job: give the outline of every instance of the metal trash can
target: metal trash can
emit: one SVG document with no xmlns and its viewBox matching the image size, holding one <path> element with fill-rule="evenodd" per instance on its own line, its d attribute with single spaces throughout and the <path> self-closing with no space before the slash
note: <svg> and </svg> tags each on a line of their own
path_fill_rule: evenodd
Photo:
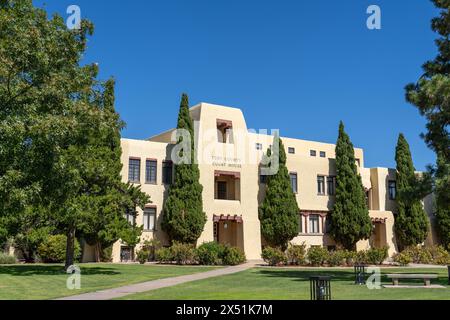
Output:
<svg viewBox="0 0 450 320">
<path fill-rule="evenodd" d="M 366 284 L 365 283 L 366 273 L 366 266 L 361 264 L 358 264 L 354 266 L 354 268 L 355 284 L 362 285 Z"/>
<path fill-rule="evenodd" d="M 310 294 L 311 300 L 331 300 L 331 276 L 311 276 L 310 279 Z"/>
</svg>

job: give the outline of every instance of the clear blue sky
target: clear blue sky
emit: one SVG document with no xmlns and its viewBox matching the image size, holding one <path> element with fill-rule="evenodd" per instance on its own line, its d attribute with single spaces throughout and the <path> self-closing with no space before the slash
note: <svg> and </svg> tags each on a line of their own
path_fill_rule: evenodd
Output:
<svg viewBox="0 0 450 320">
<path fill-rule="evenodd" d="M 80 5 L 82 17 L 92 20 L 95 25 L 95 35 L 90 38 L 85 62 L 99 62 L 102 79 L 114 76 L 117 82 L 116 93 L 117 109 L 127 124 L 122 136 L 129 138 L 145 138 L 175 126 L 181 92 L 189 93 L 191 106 L 201 101 L 242 108 L 249 128 L 279 128 L 282 136 L 335 143 L 339 120 L 343 120 L 354 145 L 365 149 L 366 166 L 395 166 L 394 151 L 399 132 L 403 132 L 410 143 L 414 162 L 419 171 L 435 161 L 434 153 L 428 149 L 419 136 L 424 130 L 425 122 L 416 109 L 404 101 L 404 86 L 409 82 L 416 81 L 421 74 L 421 65 L 436 54 L 434 43 L 435 35 L 430 28 L 430 19 L 438 13 L 430 1 L 392 0 L 312 0 L 272 1 L 256 0 L 191 0 L 127 1 L 47 0 L 45 6 L 49 13 L 57 12 L 65 17 L 67 5 L 74 4 Z M 366 28 L 366 9 L 371 4 L 380 5 L 382 12 L 382 29 L 371 31 Z M 41 7 L 44 1 L 35 1 Z"/>
</svg>

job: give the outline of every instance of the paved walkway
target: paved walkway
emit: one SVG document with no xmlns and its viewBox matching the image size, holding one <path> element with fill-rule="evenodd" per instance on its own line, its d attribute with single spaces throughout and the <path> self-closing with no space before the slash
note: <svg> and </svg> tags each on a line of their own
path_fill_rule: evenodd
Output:
<svg viewBox="0 0 450 320">
<path fill-rule="evenodd" d="M 161 288 L 173 286 L 184 283 L 219 276 L 230 274 L 246 270 L 255 266 L 262 262 L 256 261 L 250 261 L 241 265 L 227 267 L 209 271 L 193 274 L 174 277 L 155 280 L 109 289 L 77 295 L 60 298 L 56 300 L 107 300 L 117 298 L 136 293 L 144 292 Z"/>
</svg>

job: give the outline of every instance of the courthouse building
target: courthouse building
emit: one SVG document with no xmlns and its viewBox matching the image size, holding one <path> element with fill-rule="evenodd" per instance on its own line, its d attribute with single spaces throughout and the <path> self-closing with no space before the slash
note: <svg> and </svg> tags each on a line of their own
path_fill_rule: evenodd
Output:
<svg viewBox="0 0 450 320">
<path fill-rule="evenodd" d="M 213 240 L 242 248 L 248 259 L 260 259 L 261 249 L 264 242 L 261 235 L 258 208 L 264 197 L 266 176 L 261 174 L 261 157 L 271 145 L 273 137 L 270 131 L 266 133 L 256 130 L 248 130 L 243 113 L 240 109 L 204 103 L 200 103 L 189 110 L 195 125 L 195 136 L 196 156 L 200 172 L 200 182 L 203 186 L 203 207 L 208 219 L 197 244 Z M 298 213 L 299 225 L 298 234 L 291 243 L 306 243 L 307 247 L 314 246 L 323 246 L 331 249 L 335 248 L 335 243 L 328 233 L 328 216 L 335 199 L 335 145 L 333 144 L 283 137 L 281 129 L 281 137 L 286 150 L 288 168 L 293 189 L 300 209 Z M 137 217 L 128 216 L 129 221 L 143 226 L 142 242 L 147 239 L 158 238 L 163 245 L 168 245 L 168 239 L 161 226 L 163 204 L 173 179 L 173 166 L 172 151 L 175 146 L 172 135 L 175 128 L 144 140 L 122 139 L 122 180 L 140 185 L 142 190 L 151 196 L 151 203 L 137 213 Z M 397 249 L 394 232 L 394 221 L 396 206 L 396 174 L 394 169 L 376 167 L 367 169 L 364 164 L 364 153 L 362 149 L 355 148 L 356 165 L 361 176 L 373 225 L 373 232 L 370 239 L 357 242 L 357 250 L 375 247 L 389 246 L 389 255 L 395 253 Z M 131 248 L 118 240 L 113 247 L 113 262 L 130 260 L 138 248 Z M 422 201 L 432 221 L 432 200 L 430 195 Z M 91 250 L 85 250 L 83 261 L 90 260 Z M 429 236 L 428 242 L 434 242 L 433 235 Z"/>
</svg>

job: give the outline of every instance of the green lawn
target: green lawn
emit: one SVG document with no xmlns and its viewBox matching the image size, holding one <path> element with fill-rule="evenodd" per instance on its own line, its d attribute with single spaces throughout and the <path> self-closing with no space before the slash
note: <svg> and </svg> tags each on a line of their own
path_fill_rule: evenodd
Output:
<svg viewBox="0 0 450 320">
<path fill-rule="evenodd" d="M 325 274 L 333 276 L 332 285 L 332 298 L 353 300 L 362 299 L 366 300 L 385 299 L 391 300 L 402 299 L 450 299 L 450 288 L 447 284 L 447 269 L 441 268 L 426 269 L 396 268 L 382 268 L 382 273 L 404 272 L 411 273 L 438 273 L 440 278 L 432 280 L 432 284 L 446 285 L 446 289 L 393 289 L 385 288 L 377 290 L 370 290 L 365 286 L 354 285 L 353 269 L 298 269 L 272 268 L 266 267 L 264 268 L 255 268 L 234 274 L 202 280 L 124 297 L 123 299 L 198 299 L 202 300 L 211 299 L 249 299 L 253 300 L 276 299 L 310 299 L 309 286 L 309 275 L 314 274 Z M 389 279 L 382 275 L 382 284 L 390 284 Z M 420 280 L 413 281 L 418 284 L 422 284 Z"/>
<path fill-rule="evenodd" d="M 68 276 L 64 271 L 62 265 L 50 264 L 23 264 L 21 265 L 0 265 L 0 299 L 49 299 L 77 294 L 152 280 L 206 271 L 213 269 L 215 267 L 185 266 L 169 266 L 126 264 L 78 264 L 81 268 L 81 290 L 69 290 L 66 286 L 66 280 Z"/>
</svg>

